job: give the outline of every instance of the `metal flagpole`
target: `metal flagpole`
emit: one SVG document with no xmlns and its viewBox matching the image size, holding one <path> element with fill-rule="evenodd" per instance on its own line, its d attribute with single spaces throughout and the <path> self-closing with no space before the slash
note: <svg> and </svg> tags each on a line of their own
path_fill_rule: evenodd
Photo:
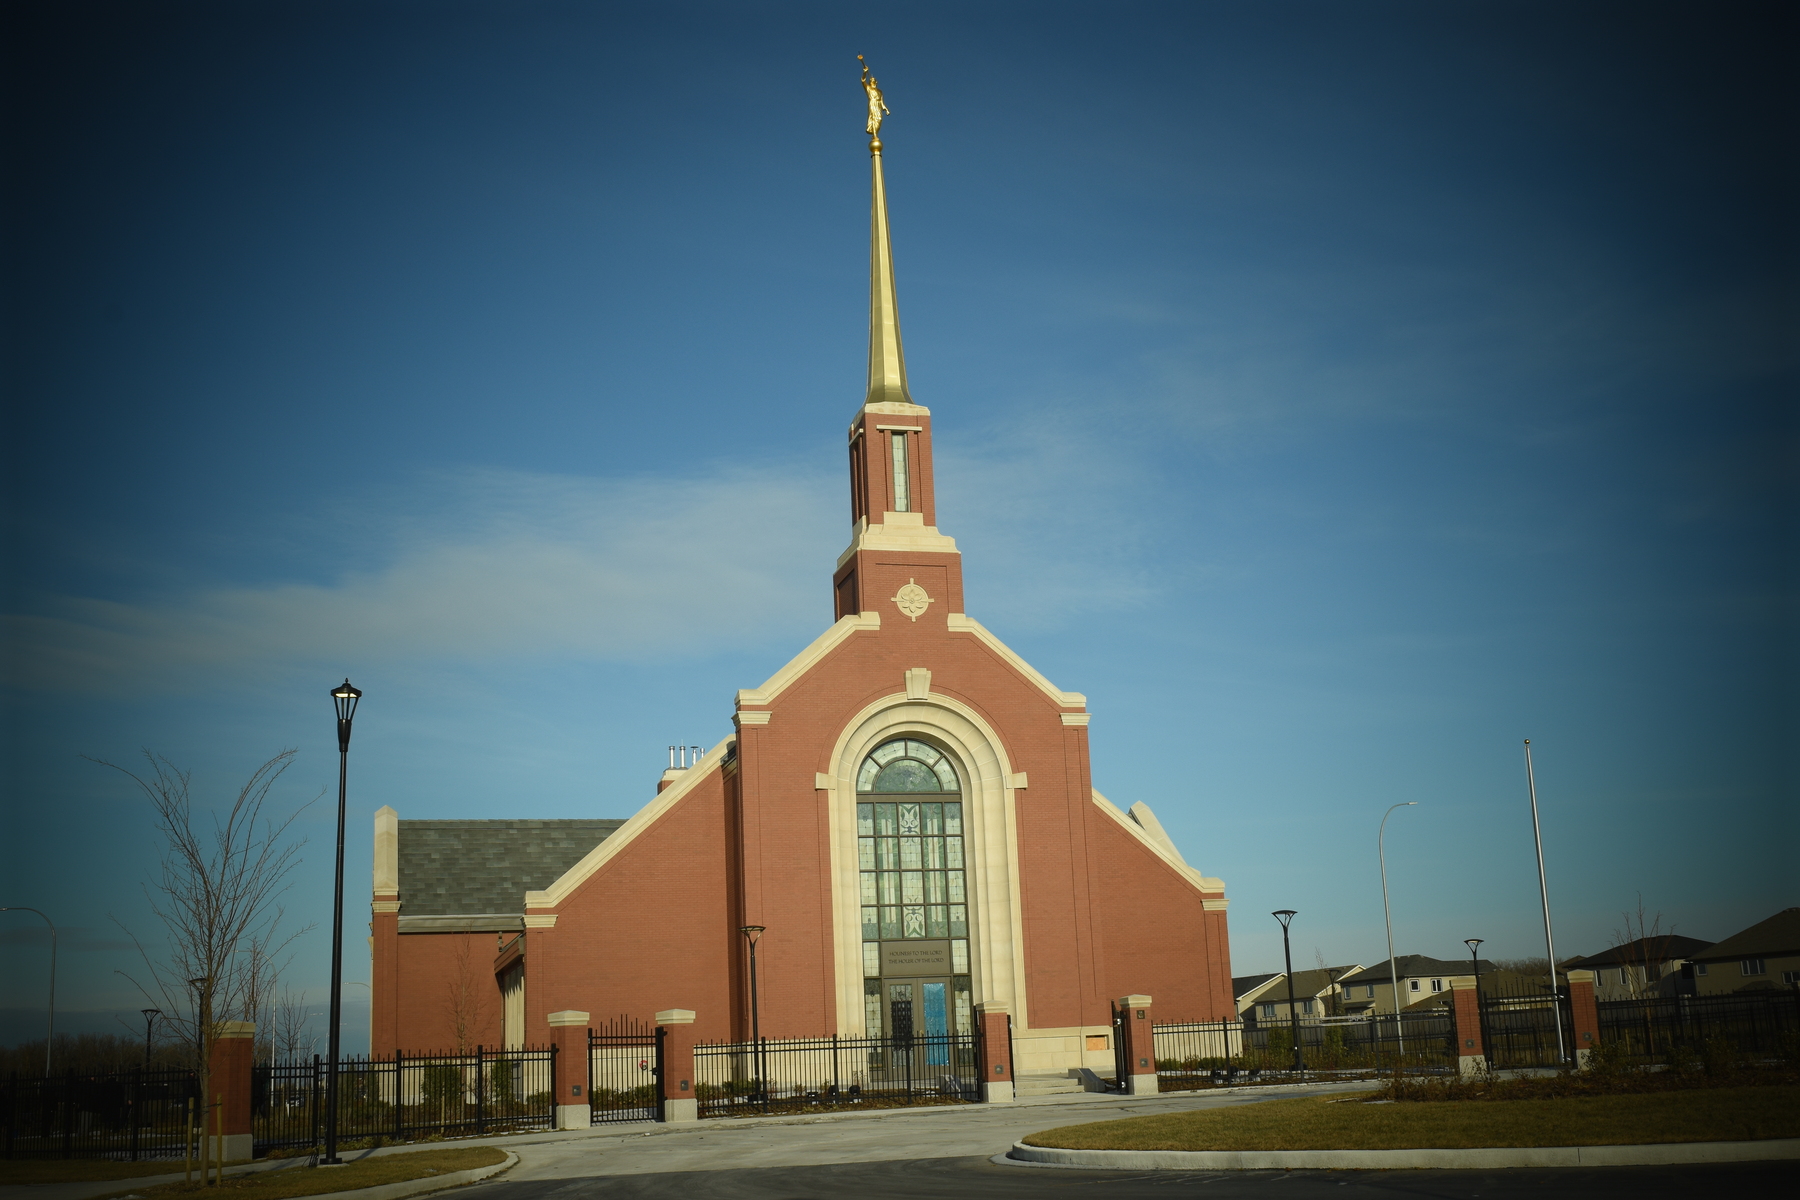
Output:
<svg viewBox="0 0 1800 1200">
<path fill-rule="evenodd" d="M 1559 1062 L 1567 1060 L 1561 1018 L 1560 991 L 1556 975 L 1557 962 L 1554 951 L 1551 916 L 1548 895 L 1535 783 L 1529 739 L 1524 739 L 1524 749 L 1538 869 L 1548 959 L 1556 1029 Z"/>
<path fill-rule="evenodd" d="M 1399 1042 L 1399 1054 L 1404 1057 L 1404 1042 L 1401 998 L 1396 972 L 1393 946 L 1383 843 L 1386 820 L 1395 808 L 1407 806 L 1416 806 L 1417 802 L 1402 802 L 1391 806 L 1384 815 L 1378 829 L 1378 859 L 1380 866 L 1390 974 L 1390 984 L 1395 1010 L 1396 1031 Z"/>
</svg>

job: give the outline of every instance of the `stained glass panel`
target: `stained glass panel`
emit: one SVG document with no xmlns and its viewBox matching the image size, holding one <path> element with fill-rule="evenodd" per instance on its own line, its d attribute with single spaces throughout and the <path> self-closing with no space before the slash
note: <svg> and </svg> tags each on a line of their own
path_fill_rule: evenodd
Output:
<svg viewBox="0 0 1800 1200">
<path fill-rule="evenodd" d="M 903 837 L 899 839 L 900 851 L 900 866 L 904 869 L 919 869 L 922 865 L 922 856 L 921 839 L 917 837 Z"/>
<path fill-rule="evenodd" d="M 910 905 L 902 908 L 903 920 L 903 937 L 910 938 L 919 938 L 925 936 L 925 928 L 924 909 L 922 905 Z"/>
<path fill-rule="evenodd" d="M 858 803 L 857 808 L 857 832 L 859 837 L 865 837 L 874 835 L 874 805 L 867 803 Z"/>
</svg>

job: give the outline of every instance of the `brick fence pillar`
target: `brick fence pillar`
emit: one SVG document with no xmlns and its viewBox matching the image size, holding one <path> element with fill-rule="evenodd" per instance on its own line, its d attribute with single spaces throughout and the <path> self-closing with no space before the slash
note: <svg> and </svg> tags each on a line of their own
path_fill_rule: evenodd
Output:
<svg viewBox="0 0 1800 1200">
<path fill-rule="evenodd" d="M 547 1021 L 556 1050 L 554 1093 L 554 1128 L 559 1130 L 588 1129 L 592 1123 L 591 1101 L 588 1094 L 590 1066 L 588 1039 L 589 1012 L 563 1010 L 548 1014 Z"/>
<path fill-rule="evenodd" d="M 1569 988 L 1574 1054 L 1577 1069 L 1585 1069 L 1590 1054 L 1600 1041 L 1597 1007 L 1594 989 L 1594 972 L 1584 970 L 1574 970 L 1566 973 Z"/>
<path fill-rule="evenodd" d="M 1479 995 L 1473 980 L 1451 980 L 1453 1013 L 1459 1072 L 1466 1077 L 1487 1071 L 1488 1062 L 1481 1033 Z"/>
<path fill-rule="evenodd" d="M 215 1024 L 217 1032 L 211 1048 L 211 1096 L 205 1098 L 204 1104 L 218 1103 L 220 1107 L 211 1111 L 205 1127 L 210 1152 L 219 1163 L 247 1160 L 253 1156 L 252 1109 L 255 1023 L 239 1021 L 227 1021 Z"/>
<path fill-rule="evenodd" d="M 1127 1078 L 1119 1081 L 1125 1091 L 1133 1095 L 1158 1093 L 1159 1087 L 1153 1041 L 1153 1027 L 1151 1013 L 1152 997 L 1145 995 L 1130 995 L 1118 999 L 1117 1003 L 1125 1017 L 1122 1034 L 1127 1065 Z"/>
<path fill-rule="evenodd" d="M 660 1119 L 665 1122 L 697 1121 L 697 1087 L 694 1068 L 694 1010 L 671 1009 L 655 1013 L 655 1022 L 661 1032 Z"/>
<path fill-rule="evenodd" d="M 981 1051 L 979 1061 L 983 1100 L 990 1103 L 1012 1103 L 1015 1098 L 1011 1053 L 1008 1005 L 1002 1003 L 984 1003 L 976 1006 L 976 1015 L 981 1037 Z"/>
</svg>

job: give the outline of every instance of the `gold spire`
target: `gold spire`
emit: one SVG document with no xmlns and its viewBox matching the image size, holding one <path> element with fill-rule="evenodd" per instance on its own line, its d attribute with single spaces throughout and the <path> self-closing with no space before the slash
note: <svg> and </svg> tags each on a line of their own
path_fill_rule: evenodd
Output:
<svg viewBox="0 0 1800 1200">
<path fill-rule="evenodd" d="M 877 135 L 883 114 L 888 113 L 878 83 L 863 63 L 863 87 L 869 98 L 869 117 L 866 131 L 871 135 L 870 146 L 872 165 L 870 340 L 867 402 L 913 403 L 908 391 L 896 298 L 880 142 Z"/>
</svg>

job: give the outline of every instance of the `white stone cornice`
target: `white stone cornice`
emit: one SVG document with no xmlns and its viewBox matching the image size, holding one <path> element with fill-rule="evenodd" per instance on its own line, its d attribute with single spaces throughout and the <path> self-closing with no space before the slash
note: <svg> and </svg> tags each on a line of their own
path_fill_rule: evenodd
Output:
<svg viewBox="0 0 1800 1200">
<path fill-rule="evenodd" d="M 773 674 L 759 688 L 738 690 L 737 705 L 768 705 L 791 684 L 800 678 L 846 639 L 856 632 L 871 632 L 880 630 L 881 620 L 879 612 L 870 611 L 842 617 L 792 659 Z"/>
<path fill-rule="evenodd" d="M 978 622 L 962 613 L 949 613 L 947 617 L 947 627 L 950 633 L 966 633 L 972 635 L 1011 667 L 1017 671 L 1061 708 L 1086 708 L 1086 695 L 1061 690 Z"/>
<path fill-rule="evenodd" d="M 945 554 L 959 554 L 954 538 L 941 534 L 937 527 L 923 525 L 923 513 L 903 513 L 885 512 L 881 523 L 859 527 L 850 544 L 836 562 L 840 568 L 860 551 L 891 551 Z"/>
</svg>

